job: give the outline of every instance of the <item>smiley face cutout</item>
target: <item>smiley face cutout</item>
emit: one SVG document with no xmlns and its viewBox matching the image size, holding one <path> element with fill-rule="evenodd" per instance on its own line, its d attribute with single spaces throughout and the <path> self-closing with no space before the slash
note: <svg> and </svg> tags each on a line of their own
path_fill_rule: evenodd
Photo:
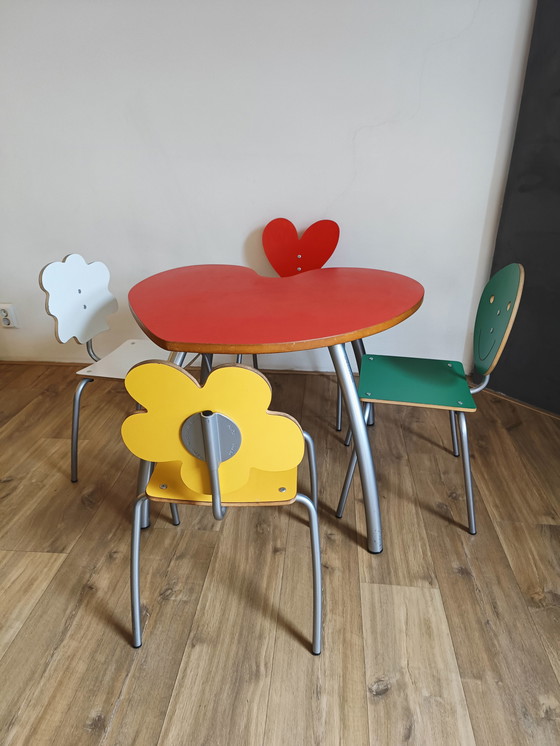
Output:
<svg viewBox="0 0 560 746">
<path fill-rule="evenodd" d="M 474 362 L 476 371 L 482 375 L 488 375 L 497 363 L 510 332 L 518 307 L 523 285 L 524 274 L 523 267 L 518 264 L 512 264 L 505 267 L 494 275 L 489 281 L 484 290 L 480 301 L 475 322 L 474 345 Z"/>
</svg>

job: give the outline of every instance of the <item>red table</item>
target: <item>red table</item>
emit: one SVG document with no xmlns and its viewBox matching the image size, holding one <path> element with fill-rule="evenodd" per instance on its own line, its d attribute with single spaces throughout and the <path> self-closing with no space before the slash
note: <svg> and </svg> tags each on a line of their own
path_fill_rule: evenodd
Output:
<svg viewBox="0 0 560 746">
<path fill-rule="evenodd" d="M 364 352 L 362 338 L 392 327 L 414 313 L 423 302 L 423 287 L 416 281 L 403 275 L 372 269 L 346 268 L 323 268 L 288 277 L 264 277 L 245 267 L 226 265 L 199 265 L 173 269 L 151 276 L 135 285 L 129 292 L 129 302 L 133 315 L 147 336 L 164 349 L 177 352 L 224 353 L 272 353 L 328 347 L 344 397 L 354 437 L 362 481 L 368 536 L 368 550 L 378 553 L 382 550 L 381 524 L 374 466 L 361 407 L 344 343 L 352 342 L 358 361 Z"/>
</svg>

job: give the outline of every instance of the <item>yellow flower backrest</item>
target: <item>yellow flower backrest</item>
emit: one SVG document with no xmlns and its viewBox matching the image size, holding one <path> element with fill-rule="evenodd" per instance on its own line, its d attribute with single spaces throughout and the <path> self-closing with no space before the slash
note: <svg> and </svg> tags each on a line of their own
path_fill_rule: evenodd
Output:
<svg viewBox="0 0 560 746">
<path fill-rule="evenodd" d="M 234 456 L 221 464 L 219 471 L 221 489 L 224 496 L 242 488 L 248 481 L 251 469 L 266 471 L 285 471 L 297 467 L 304 455 L 304 438 L 299 424 L 288 415 L 268 411 L 272 394 L 268 380 L 259 371 L 239 365 L 221 367 L 214 370 L 203 387 L 184 369 L 166 361 L 148 361 L 132 368 L 125 380 L 126 387 L 131 396 L 148 411 L 136 412 L 125 420 L 122 427 L 123 440 L 131 452 L 143 460 L 155 462 L 181 462 L 181 479 L 193 492 L 210 494 L 210 483 L 206 463 L 198 459 L 187 450 L 181 439 L 181 428 L 185 420 L 193 414 L 207 410 L 221 413 L 233 420 L 241 432 L 241 446 Z"/>
</svg>

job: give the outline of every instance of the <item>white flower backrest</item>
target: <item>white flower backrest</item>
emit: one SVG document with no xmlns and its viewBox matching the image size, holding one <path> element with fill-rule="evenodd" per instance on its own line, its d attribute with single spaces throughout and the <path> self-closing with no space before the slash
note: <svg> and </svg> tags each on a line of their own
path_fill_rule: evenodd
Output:
<svg viewBox="0 0 560 746">
<path fill-rule="evenodd" d="M 108 288 L 110 274 L 106 265 L 98 261 L 87 263 L 79 254 L 70 254 L 61 262 L 54 262 L 46 266 L 42 271 L 40 277 L 40 285 L 47 294 L 47 312 L 56 319 L 56 335 L 58 340 L 63 343 L 74 337 L 81 343 L 86 343 L 99 333 L 108 329 L 107 316 L 117 311 L 118 307 L 117 301 Z"/>
</svg>

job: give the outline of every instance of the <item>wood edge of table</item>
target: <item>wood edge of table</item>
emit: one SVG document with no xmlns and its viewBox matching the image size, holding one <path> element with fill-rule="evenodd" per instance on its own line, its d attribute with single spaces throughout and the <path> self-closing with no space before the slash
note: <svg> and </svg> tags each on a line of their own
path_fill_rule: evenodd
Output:
<svg viewBox="0 0 560 746">
<path fill-rule="evenodd" d="M 156 344 L 160 347 L 171 352 L 207 353 L 212 354 L 258 354 L 277 353 L 325 348 L 367 337 L 381 332 L 393 327 L 405 320 L 416 312 L 422 304 L 423 296 L 416 304 L 401 314 L 387 321 L 347 333 L 321 338 L 281 343 L 268 343 L 237 345 L 227 344 L 215 344 L 180 342 L 161 339 L 144 326 L 131 308 L 132 314 L 142 331 Z"/>
<path fill-rule="evenodd" d="M 461 406 L 452 406 L 429 404 L 419 402 L 407 401 L 401 401 L 385 399 L 381 399 L 373 397 L 360 396 L 360 401 L 365 402 L 379 404 L 386 404 L 399 406 L 406 406 L 430 409 L 434 409 L 470 413 L 477 411 L 476 405 L 474 408 Z"/>
</svg>

